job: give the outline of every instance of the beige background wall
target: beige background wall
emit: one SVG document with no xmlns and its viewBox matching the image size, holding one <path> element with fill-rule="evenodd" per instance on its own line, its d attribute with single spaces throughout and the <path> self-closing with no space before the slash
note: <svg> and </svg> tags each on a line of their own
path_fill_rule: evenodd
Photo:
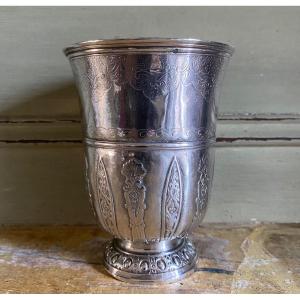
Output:
<svg viewBox="0 0 300 300">
<path fill-rule="evenodd" d="M 62 48 L 76 41 L 99 38 L 152 36 L 171 37 L 190 37 L 227 42 L 235 46 L 236 52 L 226 74 L 220 107 L 220 121 L 218 127 L 218 140 L 214 189 L 205 222 L 242 222 L 265 221 L 296 222 L 300 221 L 300 99 L 300 8 L 286 7 L 180 7 L 72 7 L 0 7 L 0 158 L 0 223 L 93 223 L 84 187 L 83 162 L 78 102 L 68 61 L 62 54 Z"/>
</svg>

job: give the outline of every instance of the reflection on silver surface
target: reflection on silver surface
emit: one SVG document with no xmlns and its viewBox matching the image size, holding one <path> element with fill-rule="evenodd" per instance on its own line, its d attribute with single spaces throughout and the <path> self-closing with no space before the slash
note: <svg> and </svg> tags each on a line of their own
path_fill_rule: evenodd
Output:
<svg viewBox="0 0 300 300">
<path fill-rule="evenodd" d="M 105 253 L 105 265 L 109 273 L 121 280 L 136 282 L 144 282 L 173 281 L 181 278 L 192 271 L 198 256 L 194 247 L 187 237 L 191 227 L 199 223 L 204 216 L 211 187 L 213 173 L 214 151 L 211 146 L 215 140 L 216 119 L 217 113 L 216 105 L 225 67 L 233 51 L 230 46 L 220 43 L 186 39 L 123 39 L 121 40 L 101 40 L 79 43 L 65 49 L 65 53 L 69 57 L 80 96 L 86 149 L 87 178 L 92 207 L 101 226 L 116 238 L 107 245 Z"/>
</svg>

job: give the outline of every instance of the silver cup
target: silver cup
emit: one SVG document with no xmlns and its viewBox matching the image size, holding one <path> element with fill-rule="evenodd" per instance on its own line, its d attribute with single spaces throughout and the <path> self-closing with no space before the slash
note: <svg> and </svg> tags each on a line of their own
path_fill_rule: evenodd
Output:
<svg viewBox="0 0 300 300">
<path fill-rule="evenodd" d="M 114 239 L 107 244 L 104 257 L 106 269 L 112 276 L 125 281 L 144 283 L 163 281 L 168 282 L 179 280 L 194 270 L 198 254 L 188 236 L 193 226 L 200 223 L 205 213 L 212 183 L 214 159 L 214 148 L 217 113 L 216 102 L 225 67 L 234 50 L 229 45 L 192 39 L 116 39 L 88 41 L 76 44 L 64 50 L 70 61 L 78 90 L 80 94 L 86 155 L 86 177 L 92 209 L 102 228 L 113 235 Z"/>
</svg>

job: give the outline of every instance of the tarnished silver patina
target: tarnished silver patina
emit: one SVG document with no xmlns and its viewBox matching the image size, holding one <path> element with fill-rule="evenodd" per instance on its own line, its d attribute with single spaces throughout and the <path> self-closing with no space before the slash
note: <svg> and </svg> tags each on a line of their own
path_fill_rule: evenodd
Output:
<svg viewBox="0 0 300 300">
<path fill-rule="evenodd" d="M 212 183 L 214 159 L 214 150 L 211 146 L 215 141 L 217 110 L 216 103 L 225 67 L 234 49 L 225 44 L 191 39 L 116 39 L 114 40 L 97 40 L 78 43 L 64 50 L 70 60 L 77 87 L 80 94 L 86 150 L 86 176 L 92 208 L 101 226 L 115 238 L 107 244 L 104 258 L 107 271 L 116 278 L 126 281 L 143 283 L 178 280 L 193 271 L 197 258 L 196 249 L 187 237 L 192 227 L 201 221 L 205 213 Z"/>
</svg>

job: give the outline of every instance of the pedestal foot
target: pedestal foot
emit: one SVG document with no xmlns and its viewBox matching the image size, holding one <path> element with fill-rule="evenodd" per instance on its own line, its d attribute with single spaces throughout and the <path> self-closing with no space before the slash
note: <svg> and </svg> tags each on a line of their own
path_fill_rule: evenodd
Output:
<svg viewBox="0 0 300 300">
<path fill-rule="evenodd" d="M 168 241 L 140 245 L 130 242 L 116 239 L 111 241 L 106 245 L 104 262 L 106 270 L 114 277 L 120 280 L 128 282 L 142 283 L 175 282 L 185 277 L 189 274 L 193 273 L 197 258 L 197 254 L 194 246 L 190 240 L 185 238 Z"/>
</svg>

